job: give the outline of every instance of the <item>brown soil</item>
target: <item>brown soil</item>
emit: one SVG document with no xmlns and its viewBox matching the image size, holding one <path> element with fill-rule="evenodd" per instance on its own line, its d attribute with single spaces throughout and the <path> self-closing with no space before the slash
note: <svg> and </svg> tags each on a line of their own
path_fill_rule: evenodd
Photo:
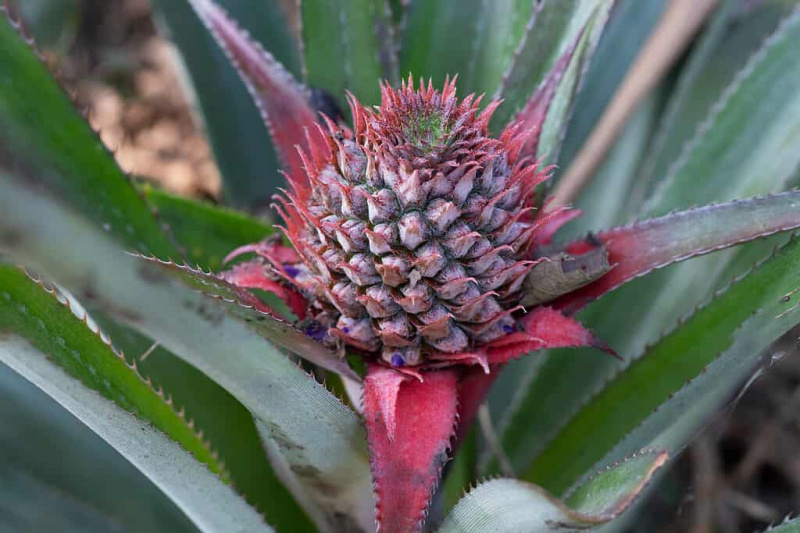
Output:
<svg viewBox="0 0 800 533">
<path fill-rule="evenodd" d="M 121 167 L 130 174 L 158 182 L 169 190 L 185 195 L 217 198 L 220 192 L 220 177 L 208 144 L 187 101 L 176 72 L 172 45 L 157 35 L 150 17 L 150 9 L 148 0 L 83 0 L 74 39 L 62 44 L 60 50 L 44 50 L 52 62 L 57 64 L 65 86 L 74 93 L 78 106 L 89 111 L 89 120 L 107 146 L 114 152 Z"/>
</svg>

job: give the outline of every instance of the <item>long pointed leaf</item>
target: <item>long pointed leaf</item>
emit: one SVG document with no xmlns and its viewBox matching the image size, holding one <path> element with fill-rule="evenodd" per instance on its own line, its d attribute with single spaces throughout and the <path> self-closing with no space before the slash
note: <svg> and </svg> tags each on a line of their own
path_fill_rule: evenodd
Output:
<svg viewBox="0 0 800 533">
<path fill-rule="evenodd" d="M 235 206 L 252 210 L 268 206 L 272 196 L 286 181 L 279 171 L 280 161 L 258 108 L 249 96 L 248 91 L 235 69 L 186 0 L 153 0 L 153 5 L 159 27 L 175 44 L 188 76 L 187 83 L 191 88 L 190 97 L 194 95 L 222 175 L 225 199 Z M 278 2 L 254 0 L 220 0 L 220 4 L 249 31 L 255 41 L 259 42 L 295 75 L 300 75 L 300 54 Z"/>
<path fill-rule="evenodd" d="M 0 530 L 18 532 L 58 531 L 68 533 L 103 533 L 118 530 L 120 524 L 137 531 L 167 530 L 176 532 L 197 533 L 197 527 L 143 474 L 99 436 L 36 386 L 4 364 L 0 363 L 0 449 L 3 459 L 0 468 Z"/>
<path fill-rule="evenodd" d="M 142 191 L 146 200 L 158 213 L 159 218 L 169 230 L 175 240 L 178 247 L 184 250 L 183 256 L 192 264 L 198 265 L 203 269 L 219 272 L 223 266 L 223 260 L 232 250 L 250 243 L 257 242 L 273 232 L 272 227 L 259 220 L 234 211 L 176 196 L 150 186 L 143 186 Z"/>
<path fill-rule="evenodd" d="M 578 489 L 567 500 L 562 502 L 538 487 L 518 480 L 498 479 L 480 484 L 460 501 L 447 518 L 438 533 L 486 533 L 502 531 L 534 533 L 587 530 L 608 522 L 627 510 L 649 483 L 656 472 L 667 461 L 667 453 L 643 452 L 599 473 Z"/>
<path fill-rule="evenodd" d="M 81 320 L 69 309 L 69 301 L 53 289 L 41 288 L 23 273 L 11 266 L 0 266 L 0 329 L 20 335 L 48 356 L 49 361 L 60 367 L 67 373 L 81 380 L 83 384 L 115 402 L 119 407 L 132 412 L 178 442 L 198 460 L 207 464 L 212 471 L 223 476 L 225 481 L 230 482 L 230 476 L 216 454 L 203 439 L 202 426 L 197 426 L 195 420 L 186 418 L 183 406 L 179 411 L 171 395 L 153 387 L 148 379 L 141 378 L 134 358 L 132 364 L 127 363 L 123 354 L 114 351 L 108 339 L 87 326 L 85 314 Z"/>
<path fill-rule="evenodd" d="M 600 233 L 597 238 L 608 245 L 610 263 L 616 265 L 605 277 L 556 301 L 555 307 L 572 312 L 579 310 L 587 303 L 637 276 L 641 276 L 656 268 L 758 237 L 800 227 L 800 192 L 789 192 L 762 198 L 709 206 L 677 213 Z M 568 354 L 554 353 L 539 361 L 534 360 L 526 365 L 527 374 L 519 388 L 524 392 L 532 381 L 549 387 L 550 395 L 538 396 L 541 390 L 533 390 L 530 394 L 522 392 L 515 398 L 514 414 L 502 420 L 503 447 L 518 467 L 532 459 L 560 422 L 559 418 L 567 415 L 581 403 L 575 401 L 575 393 L 562 382 L 570 378 L 563 373 L 596 368 L 598 359 L 591 353 Z M 578 251 L 592 244 L 579 240 L 571 250 Z M 493 472 L 498 466 L 493 462 L 489 467 Z M 624 331 L 615 331 L 621 337 Z M 606 367 L 612 366 L 604 361 Z"/>
<path fill-rule="evenodd" d="M 212 445 L 213 449 L 219 451 L 236 489 L 260 512 L 268 517 L 268 522 L 277 529 L 293 528 L 308 529 L 313 527 L 311 521 L 279 479 L 264 452 L 264 446 L 251 414 L 239 401 L 197 369 L 174 355 L 161 345 L 154 347 L 154 341 L 136 331 L 115 322 L 104 314 L 93 309 L 89 312 L 103 332 L 113 340 L 113 347 L 124 352 L 129 362 L 136 361 L 140 373 L 150 379 L 156 389 L 166 390 L 179 412 L 184 412 L 187 419 L 192 420 Z"/>
<path fill-rule="evenodd" d="M 663 332 L 698 304 L 708 299 L 712 291 L 724 281 L 720 273 L 726 271 L 725 251 L 703 258 L 697 258 L 633 281 L 588 307 L 580 318 L 626 359 L 636 356 Z M 518 405 L 524 403 L 537 413 L 513 421 L 532 438 L 517 448 L 519 456 L 509 454 L 517 469 L 524 466 L 554 434 L 565 418 L 586 402 L 585 394 L 598 389 L 614 372 L 619 363 L 579 350 L 567 352 L 560 351 L 544 355 L 526 368 L 526 393 L 514 399 Z M 770 39 L 750 62 L 751 68 L 737 77 L 737 82 L 726 94 L 727 105 L 716 107 L 717 116 L 729 115 L 727 121 L 712 121 L 702 132 L 704 136 L 724 137 L 731 141 L 739 136 L 752 136 L 760 142 L 768 142 L 761 134 L 766 130 L 789 132 L 785 124 L 798 116 L 785 107 L 779 121 L 751 130 L 749 120 L 745 129 L 724 125 L 730 120 L 750 116 L 754 104 L 772 106 L 774 102 L 795 96 L 794 84 L 781 81 L 795 77 L 798 70 L 790 65 L 798 60 L 791 47 L 798 25 L 785 23 L 779 32 L 783 37 Z M 698 193 L 687 202 L 703 202 L 748 194 L 766 194 L 780 187 L 796 164 L 797 151 L 777 158 L 775 151 L 763 143 L 759 153 L 770 160 L 761 165 L 750 164 L 754 159 L 741 159 L 742 164 L 723 171 L 720 165 L 719 188 L 705 196 Z M 737 139 L 738 149 L 726 142 L 696 143 L 697 164 L 716 161 L 721 153 L 707 148 L 715 147 L 746 153 Z M 686 173 L 684 184 L 701 187 L 708 183 L 705 173 Z M 794 148 L 790 137 L 770 136 L 780 144 L 780 150 Z M 681 276 L 673 277 L 672 271 L 681 271 Z M 757 241 L 745 247 L 761 246 Z M 521 365 L 516 365 L 515 371 L 522 373 Z M 740 274 L 741 269 L 729 272 Z M 746 17 L 741 24 L 750 22 Z M 767 169 L 777 169 L 774 174 Z"/>
<path fill-rule="evenodd" d="M 504 99 L 506 105 L 498 109 L 493 118 L 494 124 L 504 124 L 521 109 L 529 97 L 566 52 L 579 41 L 575 64 L 565 74 L 555 98 L 556 106 L 551 128 L 558 126 L 558 142 L 564 134 L 560 127 L 566 125 L 575 95 L 586 70 L 587 66 L 605 26 L 613 0 L 573 0 L 561 1 L 547 0 L 537 5 L 528 22 L 511 63 L 495 96 Z M 545 151 L 554 160 L 556 153 L 552 146 Z"/>
<path fill-rule="evenodd" d="M 208 446 L 173 408 L 172 401 L 156 390 L 138 374 L 135 364 L 129 366 L 122 355 L 114 352 L 109 341 L 104 341 L 98 331 L 92 331 L 87 324 L 70 311 L 68 300 L 51 289 L 40 287 L 24 273 L 13 267 L 0 265 L 0 331 L 13 333 L 27 340 L 38 350 L 48 355 L 49 360 L 89 388 L 97 391 L 114 402 L 121 408 L 134 413 L 171 437 L 194 455 L 199 462 L 206 463 L 213 472 L 224 475 L 227 481 L 227 474 Z"/>
<path fill-rule="evenodd" d="M 647 217 L 696 204 L 770 193 L 787 188 L 796 180 L 800 159 L 798 155 L 796 133 L 800 127 L 798 108 L 800 100 L 792 89 L 799 81 L 800 60 L 794 52 L 793 44 L 800 36 L 800 10 L 795 6 L 792 14 L 785 17 L 775 30 L 754 53 L 709 110 L 670 168 L 654 196 L 650 197 L 641 215 Z M 632 291 L 613 295 L 607 305 L 629 310 L 626 320 L 637 333 L 625 339 L 607 338 L 611 342 L 617 342 L 622 353 L 635 354 L 660 334 L 665 328 L 709 296 L 710 291 L 726 282 L 721 273 L 736 254 L 724 253 L 721 257 L 703 258 L 655 275 Z M 602 333 L 606 327 L 601 316 L 593 325 Z M 612 314 L 599 308 L 596 313 L 611 318 Z M 778 10 L 784 14 L 788 7 Z M 728 46 L 726 41 L 718 46 Z"/>
<path fill-rule="evenodd" d="M 800 192 L 794 191 L 765 197 L 708 206 L 672 214 L 659 218 L 601 232 L 594 237 L 607 248 L 612 270 L 597 281 L 563 297 L 556 304 L 557 308 L 575 312 L 591 301 L 635 278 L 676 262 L 762 237 L 800 227 Z M 566 246 L 569 253 L 580 254 L 592 249 L 593 243 L 588 241 L 579 241 Z"/>
<path fill-rule="evenodd" d="M 51 363 L 44 354 L 33 348 L 25 341 L 13 337 L 0 339 L 0 361 L 12 368 L 55 400 L 111 445 L 170 497 L 201 531 L 219 531 L 229 529 L 238 529 L 250 531 L 271 531 L 256 512 L 230 488 L 162 433 L 84 386 Z"/>
<path fill-rule="evenodd" d="M 0 61 L 4 65 L 0 77 L 4 82 L 0 91 L 0 119 L 4 136 L 0 143 L 12 142 L 16 152 L 24 154 L 43 169 L 39 174 L 59 196 L 80 211 L 124 248 L 156 253 L 160 257 L 180 256 L 161 230 L 146 205 L 128 182 L 98 138 L 84 122 L 33 52 L 15 33 L 4 17 L 0 16 Z M 225 456 L 234 456 L 230 464 L 234 481 L 258 502 L 262 510 L 282 500 L 277 494 L 266 500 L 259 490 L 250 490 L 258 474 L 269 480 L 270 472 L 251 418 L 240 404 L 202 374 L 190 368 L 166 350 L 161 349 L 143 365 L 144 374 L 167 391 L 174 391 L 181 407 L 202 422 L 207 435 Z M 143 341 L 129 330 L 114 326 L 114 338 L 129 350 L 128 357 L 140 357 L 153 342 Z M 294 522 L 304 519 L 290 503 L 281 507 L 280 517 L 294 513 Z M 92 307 L 91 314 L 100 320 L 104 314 Z M 229 415 L 223 418 L 213 416 L 217 409 Z M 228 438 L 233 432 L 239 435 L 238 442 Z M 111 328 L 111 320 L 103 320 L 104 328 Z M 132 336 L 136 341 L 128 342 Z"/>
<path fill-rule="evenodd" d="M 90 226 L 85 219 L 67 210 L 47 193 L 30 189 L 37 177 L 28 173 L 24 181 L 6 171 L 0 177 L 0 247 L 8 249 L 21 260 L 47 273 L 77 296 L 152 337 L 219 383 L 251 410 L 263 435 L 273 439 L 293 470 L 286 473 L 298 481 L 303 495 L 300 502 L 319 524 L 335 524 L 347 519 L 353 524 L 366 523 L 361 505 L 371 499 L 364 433 L 358 418 L 310 377 L 267 343 L 238 318 L 230 316 L 220 302 L 211 301 L 162 272 L 121 253 L 112 241 Z"/>
<path fill-rule="evenodd" d="M 525 478 L 557 492 L 564 490 L 590 468 L 673 394 L 682 389 L 687 381 L 699 378 L 709 364 L 709 370 L 718 369 L 722 372 L 703 389 L 699 389 L 701 395 L 713 392 L 717 386 L 730 391 L 755 363 L 754 357 L 798 321 L 797 314 L 781 312 L 793 306 L 784 296 L 792 291 L 800 281 L 795 267 L 800 256 L 800 241 L 794 239 L 789 245 L 700 310 L 629 365 L 573 416 L 564 425 L 526 472 Z M 733 335 L 744 323 L 748 333 L 740 338 Z M 673 443 L 669 451 L 676 452 L 684 442 Z M 671 410 L 673 418 L 685 414 L 684 410 Z M 746 342 L 746 349 L 737 349 L 740 342 Z M 754 312 L 760 313 L 746 323 Z M 667 427 L 662 423 L 660 431 Z M 721 358 L 714 360 L 723 351 Z"/>
<path fill-rule="evenodd" d="M 245 31 L 213 0 L 189 0 L 195 10 L 239 73 L 257 106 L 268 129 L 279 157 L 290 177 L 301 182 L 306 180 L 305 167 L 296 147 L 309 148 L 307 143 L 325 143 L 317 126 L 317 115 L 309 102 L 310 95 L 279 62 Z"/>
<path fill-rule="evenodd" d="M 643 421 L 601 459 L 597 464 L 609 464 L 629 450 L 641 443 L 662 446 L 673 453 L 678 453 L 715 413 L 734 397 L 738 397 L 749 384 L 763 373 L 771 370 L 774 364 L 788 354 L 775 351 L 770 345 L 784 335 L 796 341 L 800 320 L 795 312 L 791 312 L 793 303 L 786 303 L 785 297 L 766 304 L 758 313 L 738 327 L 734 333 L 729 347 L 717 356 L 693 379 L 687 382 L 647 416 Z M 648 357 L 662 349 L 660 342 L 642 356 Z M 737 395 L 737 387 L 741 388 Z"/>
</svg>

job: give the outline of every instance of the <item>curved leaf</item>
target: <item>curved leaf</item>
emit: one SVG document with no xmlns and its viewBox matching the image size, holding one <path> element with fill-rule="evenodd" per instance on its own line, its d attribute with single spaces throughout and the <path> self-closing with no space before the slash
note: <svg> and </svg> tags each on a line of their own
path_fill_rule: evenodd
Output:
<svg viewBox="0 0 800 533">
<path fill-rule="evenodd" d="M 662 183 L 663 200 L 651 200 L 659 203 L 657 213 L 698 203 L 773 192 L 787 187 L 797 174 L 799 163 L 796 136 L 800 124 L 793 106 L 800 103 L 794 91 L 787 89 L 796 83 L 798 59 L 791 44 L 800 36 L 800 9 L 796 11 L 767 39 L 711 109 L 707 118 L 698 128 L 694 141 L 687 144 L 680 159 L 672 167 L 673 177 Z M 722 252 L 719 257 L 700 258 L 649 276 L 617 291 L 585 312 L 583 319 L 623 355 L 629 357 L 638 353 L 677 320 L 710 296 L 711 291 L 727 282 L 722 276 L 736 252 Z M 754 117 L 766 117 L 759 108 L 768 102 L 770 114 L 778 108 L 783 110 L 779 117 L 775 115 L 759 128 Z M 598 372 L 587 369 L 587 375 L 608 375 L 608 366 Z M 622 321 L 630 326 L 622 333 L 614 325 Z"/>
<path fill-rule="evenodd" d="M 291 181 L 303 182 L 307 181 L 305 165 L 298 150 L 298 146 L 307 150 L 316 144 L 328 148 L 318 127 L 317 115 L 310 102 L 310 95 L 279 62 L 244 30 L 213 0 L 188 0 L 236 69 L 251 95 L 269 132 L 278 156 Z"/>
<path fill-rule="evenodd" d="M 176 45 L 188 76 L 187 81 L 201 113 L 223 180 L 226 199 L 235 206 L 251 209 L 263 208 L 269 205 L 272 196 L 286 181 L 279 171 L 280 163 L 271 139 L 260 113 L 235 69 L 193 10 L 188 0 L 154 0 L 153 4 L 160 27 Z M 257 0 L 219 0 L 220 5 L 241 23 L 245 29 L 295 75 L 300 73 L 299 50 L 277 2 L 265 2 Z"/>
<path fill-rule="evenodd" d="M 222 267 L 222 261 L 231 251 L 241 246 L 261 240 L 273 232 L 272 227 L 259 220 L 231 210 L 172 195 L 146 184 L 140 189 L 148 203 L 157 211 L 159 218 L 172 235 L 188 261 L 206 270 L 219 271 Z"/>
<path fill-rule="evenodd" d="M 39 174 L 58 195 L 83 213 L 125 248 L 156 253 L 160 257 L 180 257 L 140 197 L 127 181 L 99 140 L 78 114 L 28 46 L 17 36 L 4 18 L 0 15 L 0 61 L 4 66 L 0 75 L 0 121 L 3 134 L 0 144 L 13 143 L 14 151 L 41 166 Z M 262 498 L 260 490 L 249 490 L 258 481 L 253 477 L 261 475 L 268 481 L 270 474 L 260 440 L 250 416 L 239 403 L 205 376 L 186 365 L 166 350 L 161 349 L 143 366 L 144 374 L 166 390 L 175 393 L 181 407 L 201 422 L 207 436 L 226 457 L 231 456 L 230 466 L 236 483 L 257 501 L 262 510 L 283 501 L 280 514 L 273 512 L 280 525 L 283 516 L 292 515 L 294 524 L 305 519 L 296 507 L 279 495 L 281 489 L 277 486 L 269 499 Z M 142 340 L 129 330 L 114 326 L 114 338 L 129 350 L 128 357 L 140 357 L 151 345 L 153 341 Z M 104 314 L 90 306 L 92 316 L 102 319 Z M 228 415 L 221 418 L 212 417 L 217 408 Z M 103 329 L 112 328 L 110 320 L 103 320 Z M 233 432 L 239 435 L 238 441 L 228 438 Z M 136 342 L 128 342 L 132 336 Z"/>
<path fill-rule="evenodd" d="M 155 531 L 162 530 L 197 533 L 197 528 L 171 500 L 143 474 L 106 442 L 33 384 L 4 364 L 0 362 L 0 419 L 3 423 L 0 432 L 0 479 L 0 530 L 22 533 L 37 533 L 43 531 L 62 531 L 72 533 L 119 532 L 122 524 L 135 531 Z"/>
<path fill-rule="evenodd" d="M 597 246 L 597 242 L 603 243 L 608 251 L 611 270 L 598 280 L 562 297 L 555 302 L 554 307 L 573 313 L 582 308 L 589 302 L 633 279 L 670 264 L 762 237 L 800 227 L 800 192 L 794 191 L 765 197 L 707 206 L 671 214 L 666 216 L 604 231 L 588 240 L 574 242 L 565 247 L 568 252 L 577 255 L 588 252 Z"/>
<path fill-rule="evenodd" d="M 576 51 L 554 97 L 552 114 L 543 130 L 543 138 L 555 137 L 559 144 L 563 136 L 563 129 L 568 121 L 574 98 L 605 26 L 614 0 L 547 0 L 538 3 L 527 24 L 508 71 L 503 76 L 503 81 L 494 96 L 506 102 L 493 117 L 493 124 L 504 124 L 521 109 L 536 87 L 540 85 L 562 56 L 577 43 Z M 554 143 L 547 142 L 539 150 L 540 154 L 545 153 L 554 161 L 557 155 Z M 550 134 L 545 133 L 550 130 L 557 130 Z"/>
<path fill-rule="evenodd" d="M 722 282 L 728 259 L 728 252 L 721 252 L 655 272 L 622 287 L 587 308 L 579 318 L 626 359 L 641 353 L 647 342 L 652 342 L 676 321 L 710 296 L 711 291 Z M 528 362 L 518 364 L 510 371 L 526 375 L 526 382 L 519 389 L 527 392 L 512 401 L 536 407 L 535 415 L 527 416 L 516 421 L 530 438 L 510 458 L 517 468 L 524 467 L 550 438 L 566 418 L 586 401 L 585 394 L 574 391 L 595 391 L 613 374 L 618 364 L 607 358 L 598 358 L 593 354 L 578 350 L 539 354 Z M 795 77 L 799 70 L 790 66 L 798 57 L 790 52 L 797 26 L 796 22 L 782 27 L 782 38 L 769 40 L 752 63 L 758 65 L 740 78 L 734 90 L 729 91 L 729 104 L 720 112 L 747 117 L 752 109 L 744 101 L 772 106 L 770 95 L 776 90 L 786 97 L 797 96 L 790 88 L 795 84 L 781 81 Z M 778 188 L 788 177 L 787 171 L 800 152 L 779 156 L 769 148 L 767 138 L 779 139 L 771 134 L 763 138 L 759 158 L 770 159 L 767 166 L 759 167 L 750 164 L 752 159 L 741 159 L 739 165 L 729 170 L 734 174 L 722 174 L 719 182 L 725 194 L 735 197 L 742 194 L 766 194 Z M 706 136 L 727 137 L 748 134 L 750 128 L 740 129 L 715 121 L 711 128 L 703 131 Z M 702 173 L 684 173 L 685 183 L 701 187 L 708 182 Z M 790 128 L 785 130 L 780 150 L 791 150 L 794 146 Z M 707 197 L 698 193 L 689 203 L 720 199 L 719 190 Z M 779 121 L 784 122 L 798 116 L 786 107 Z M 713 163 L 719 154 L 707 151 L 702 160 Z M 734 114 L 732 102 L 743 94 L 739 111 Z M 744 188 L 737 185 L 739 178 L 748 182 L 748 186 Z M 782 126 L 771 123 L 767 129 L 781 130 Z M 718 142 L 717 146 L 728 151 L 728 145 Z M 499 420 L 500 432 L 508 421 Z M 762 246 L 753 242 L 746 247 Z M 682 275 L 673 277 L 679 270 Z"/>
<path fill-rule="evenodd" d="M 600 279 L 553 302 L 555 308 L 574 313 L 587 303 L 637 276 L 641 276 L 657 268 L 698 255 L 781 231 L 791 230 L 800 227 L 800 192 L 790 192 L 767 197 L 708 206 L 677 213 L 598 233 L 596 241 L 578 241 L 566 247 L 572 253 L 582 253 L 595 247 L 598 241 L 606 244 L 613 269 Z M 535 361 L 525 364 L 527 375 L 518 386 L 522 392 L 516 398 L 512 413 L 502 421 L 503 448 L 517 466 L 530 460 L 550 435 L 536 431 L 543 422 L 551 427 L 559 425 L 559 416 L 567 416 L 577 403 L 574 399 L 564 401 L 564 397 L 572 398 L 576 396 L 573 388 L 566 388 L 564 372 L 567 364 L 574 365 L 576 369 L 592 368 L 593 354 L 576 354 L 571 361 L 563 362 L 557 358 L 567 354 L 553 354 L 543 361 Z M 523 393 L 533 378 L 532 372 L 538 372 L 535 383 L 547 386 L 553 395 L 545 400 L 536 395 L 541 389 L 530 395 Z M 493 472 L 498 466 L 493 462 L 487 465 Z M 615 331 L 619 336 L 626 331 Z"/>
<path fill-rule="evenodd" d="M 782 334 L 796 340 L 799 332 L 796 324 L 800 321 L 795 313 L 786 313 L 792 306 L 781 299 L 768 304 L 754 316 L 742 324 L 734 333 L 730 346 L 706 366 L 698 376 L 687 382 L 629 433 L 600 460 L 597 464 L 608 464 L 641 443 L 662 446 L 673 453 L 678 453 L 711 416 L 735 395 L 739 386 L 743 391 L 750 383 L 787 354 L 783 352 L 776 352 L 770 347 Z"/>
<path fill-rule="evenodd" d="M 0 360 L 46 393 L 112 446 L 143 473 L 177 505 L 201 531 L 211 532 L 234 529 L 267 532 L 271 530 L 248 504 L 203 465 L 196 461 L 176 443 L 157 430 L 76 381 L 50 362 L 45 355 L 18 338 L 0 338 Z"/>
<path fill-rule="evenodd" d="M 4 172 L 0 177 L 0 246 L 28 264 L 50 275 L 84 302 L 89 303 L 147 334 L 219 383 L 252 411 L 262 436 L 272 439 L 291 468 L 280 473 L 295 482 L 290 487 L 317 524 L 340 524 L 344 519 L 354 525 L 371 523 L 362 506 L 372 500 L 363 427 L 356 415 L 236 317 L 231 316 L 220 302 L 209 299 L 182 284 L 162 271 L 123 254 L 111 240 L 92 228 L 84 218 L 67 210 L 47 193 L 30 190 L 37 180 L 35 175 L 27 174 L 24 180 Z"/>
<path fill-rule="evenodd" d="M 87 387 L 115 402 L 120 408 L 134 413 L 171 437 L 194 455 L 197 460 L 208 465 L 211 471 L 222 475 L 227 482 L 228 476 L 216 455 L 182 416 L 174 411 L 171 398 L 165 398 L 163 391 L 158 392 L 138 374 L 135 363 L 129 366 L 123 355 L 114 352 L 109 341 L 104 341 L 99 332 L 90 330 L 87 324 L 70 311 L 68 300 L 53 289 L 41 288 L 22 272 L 12 267 L 0 265 L 0 333 L 13 333 L 27 340 L 38 350 L 46 354 L 51 362 L 82 382 Z"/>
<path fill-rule="evenodd" d="M 667 460 L 667 453 L 647 451 L 636 455 L 599 473 L 577 489 L 569 498 L 562 502 L 538 487 L 521 481 L 509 479 L 497 479 L 480 484 L 461 500 L 446 519 L 438 533 L 473 533 L 508 532 L 545 533 L 553 531 L 584 531 L 608 522 L 625 511 L 648 485 L 655 473 Z"/>
<path fill-rule="evenodd" d="M 157 269 L 171 272 L 182 278 L 188 286 L 193 287 L 199 292 L 214 299 L 220 300 L 226 303 L 232 315 L 238 316 L 245 322 L 250 324 L 253 330 L 274 343 L 325 369 L 360 383 L 360 377 L 350 368 L 345 359 L 336 356 L 322 344 L 282 319 L 271 314 L 270 310 L 250 294 L 215 275 L 183 265 L 140 256 L 140 260 L 148 262 Z"/>
<path fill-rule="evenodd" d="M 791 309 L 785 298 L 799 283 L 795 267 L 800 259 L 800 241 L 794 239 L 790 244 L 686 320 L 616 376 L 570 418 L 526 471 L 525 479 L 538 483 L 555 492 L 563 491 L 604 456 L 690 380 L 698 379 L 705 371 L 719 368 L 721 372 L 699 394 L 711 394 L 716 387 L 729 392 L 755 363 L 754 357 L 799 320 L 794 313 L 782 314 L 779 310 Z M 685 443 L 676 442 L 666 449 L 674 452 Z M 740 338 L 734 335 L 741 326 L 748 333 Z M 680 409 L 673 412 L 675 417 L 687 414 Z M 742 342 L 747 343 L 747 349 L 737 350 Z M 745 323 L 756 310 L 758 315 Z M 657 426 L 662 431 L 666 426 L 663 422 Z M 714 360 L 723 351 L 721 358 Z"/>
<path fill-rule="evenodd" d="M 302 530 L 313 529 L 311 521 L 275 473 L 265 452 L 263 443 L 251 414 L 236 398 L 197 369 L 174 355 L 161 345 L 155 346 L 153 340 L 127 327 L 120 325 L 98 310 L 90 309 L 90 316 L 113 341 L 114 348 L 124 352 L 129 362 L 136 361 L 139 373 L 150 379 L 156 389 L 164 389 L 172 399 L 176 409 L 185 413 L 184 417 L 194 421 L 195 428 L 202 430 L 205 437 L 219 453 L 236 488 L 276 529 L 296 528 Z"/>
</svg>

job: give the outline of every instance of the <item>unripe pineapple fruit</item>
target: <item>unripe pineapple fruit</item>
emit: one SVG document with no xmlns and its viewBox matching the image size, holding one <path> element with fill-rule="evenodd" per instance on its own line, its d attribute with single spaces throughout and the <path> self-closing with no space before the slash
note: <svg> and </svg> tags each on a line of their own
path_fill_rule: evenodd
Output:
<svg viewBox="0 0 800 533">
<path fill-rule="evenodd" d="M 381 107 L 371 111 L 350 97 L 354 130 L 344 130 L 330 122 L 324 134 L 326 146 L 304 158 L 308 181 L 294 180 L 282 208 L 287 234 L 299 255 L 300 262 L 286 263 L 285 258 L 267 254 L 273 267 L 312 302 L 311 317 L 351 348 L 367 354 L 377 354 L 394 367 L 461 360 L 475 348 L 510 334 L 516 326 L 511 314 L 519 310 L 522 282 L 535 262 L 528 259 L 539 228 L 533 203 L 535 185 L 548 177 L 531 158 L 518 156 L 528 132 L 510 126 L 497 140 L 488 134 L 488 122 L 498 103 L 494 102 L 479 112 L 479 98 L 456 99 L 455 79 L 446 82 L 441 92 L 421 83 L 416 90 L 411 78 L 398 89 L 383 85 Z"/>
<path fill-rule="evenodd" d="M 621 531 L 634 522 L 630 515 L 663 467 L 699 426 L 762 363 L 772 367 L 771 344 L 796 332 L 800 241 L 796 238 L 714 296 L 719 277 L 749 263 L 757 246 L 684 271 L 679 266 L 647 280 L 649 272 L 703 254 L 800 227 L 800 190 L 691 208 L 692 204 L 781 189 L 796 178 L 800 149 L 788 133 L 799 130 L 800 9 L 768 2 L 742 10 L 723 2 L 690 52 L 665 54 L 687 31 L 687 12 L 715 2 L 670 2 L 662 20 L 627 79 L 640 81 L 659 72 L 657 62 L 682 59 L 652 99 L 626 102 L 637 110 L 614 150 L 577 201 L 586 214 L 556 243 L 552 235 L 580 211 L 569 206 L 601 151 L 585 125 L 610 123 L 631 85 L 621 79 L 627 46 L 650 31 L 640 18 L 660 15 L 648 2 L 601 0 L 494 2 L 470 0 L 248 2 L 221 0 L 153 0 L 196 80 L 197 95 L 224 180 L 227 201 L 260 208 L 274 189 L 279 164 L 290 182 L 278 205 L 286 240 L 262 221 L 131 184 L 54 83 L 18 22 L 0 17 L 0 211 L 0 281 L 0 419 L 25 445 L 12 444 L 11 491 L 0 489 L 0 530 L 57 523 L 64 529 L 116 522 L 132 530 L 177 529 L 159 518 L 167 503 L 191 531 L 271 531 L 260 512 L 281 531 L 370 532 Z M 72 450 L 95 449 L 98 436 L 130 463 L 117 474 L 152 513 L 120 513 L 103 491 L 84 490 L 92 464 L 29 469 L 57 443 Z M 42 500 L 40 487 L 76 495 L 92 516 L 58 504 L 42 513 L 6 503 Z M 581 316 L 625 355 L 624 364 L 545 349 L 590 346 L 614 353 L 577 319 Z M 492 94 L 493 102 L 470 96 L 457 100 L 454 78 L 435 91 L 431 83 L 400 82 L 400 71 L 437 79 L 458 71 L 462 93 Z M 549 201 L 542 183 L 551 173 L 539 161 L 558 163 L 562 169 Z M 455 502 L 462 489 L 499 472 L 520 479 L 491 479 Z M 708 301 L 673 327 L 672 320 L 689 307 L 688 298 Z M 92 440 L 77 439 L 61 415 L 80 425 Z M 526 367 L 506 364 L 529 353 L 540 360 Z M 226 6 L 258 34 L 252 37 L 225 12 Z M 31 440 L 39 424 L 58 438 Z M 162 503 L 136 488 L 142 484 L 165 495 Z M 670 213 L 606 230 L 606 224 Z M 638 278 L 644 278 L 606 300 L 592 302 Z M 64 412 L 56 419 L 34 393 Z M 222 255 L 243 256 L 220 271 Z M 242 81 L 254 102 L 241 106 Z M 343 117 L 338 99 L 349 99 L 351 113 Z M 618 28 L 602 36 L 607 21 Z"/>
</svg>

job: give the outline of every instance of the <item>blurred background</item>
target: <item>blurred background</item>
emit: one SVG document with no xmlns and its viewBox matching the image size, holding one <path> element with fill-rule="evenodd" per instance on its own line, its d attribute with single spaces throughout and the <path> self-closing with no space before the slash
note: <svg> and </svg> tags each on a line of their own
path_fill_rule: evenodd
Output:
<svg viewBox="0 0 800 533">
<path fill-rule="evenodd" d="M 210 148 L 182 84 L 176 55 L 169 42 L 159 36 L 148 0 L 18 0 L 11 5 L 24 20 L 46 58 L 89 119 L 124 170 L 140 179 L 151 180 L 176 193 L 217 202 L 220 196 L 220 176 Z M 770 370 L 759 377 L 696 438 L 649 501 L 631 531 L 654 532 L 758 532 L 800 508 L 800 358 L 794 357 L 796 333 L 767 354 L 774 362 Z M 741 21 L 760 0 L 742 0 Z M 662 2 L 658 0 L 635 0 L 643 2 Z"/>
<path fill-rule="evenodd" d="M 220 178 L 205 136 L 198 129 L 176 72 L 171 44 L 157 35 L 148 0 L 24 0 L 12 2 L 48 59 L 57 69 L 66 88 L 72 92 L 78 104 L 89 112 L 88 118 L 105 143 L 116 155 L 117 161 L 126 172 L 158 182 L 171 191 L 185 195 L 215 199 L 220 193 Z"/>
</svg>

